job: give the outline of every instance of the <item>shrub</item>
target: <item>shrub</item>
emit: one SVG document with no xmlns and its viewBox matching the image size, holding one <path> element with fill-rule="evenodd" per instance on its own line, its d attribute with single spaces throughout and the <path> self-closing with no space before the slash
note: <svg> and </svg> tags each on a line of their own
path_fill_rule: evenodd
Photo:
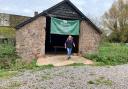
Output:
<svg viewBox="0 0 128 89">
<path fill-rule="evenodd" d="M 51 68 L 54 66 L 52 65 L 47 65 L 39 67 L 36 65 L 36 59 L 34 59 L 30 62 L 32 63 L 25 62 L 27 61 L 20 59 L 19 58 L 16 53 L 15 48 L 14 46 L 7 44 L 1 44 L 0 47 L 0 71 L 1 69 L 5 70 L 3 69 L 12 70 L 17 70 L 32 69 L 37 69 L 35 70 L 42 69 Z"/>
<path fill-rule="evenodd" d="M 19 56 L 16 55 L 15 48 L 14 46 L 7 44 L 1 44 L 0 47 L 0 69 L 5 69 L 10 68 L 10 67 L 13 62 L 15 62 L 15 59 Z"/>
<path fill-rule="evenodd" d="M 92 61 L 94 61 L 103 63 L 107 65 L 112 65 L 123 64 L 128 63 L 128 46 L 124 45 L 126 44 L 120 44 L 109 43 L 105 44 L 102 44 L 100 48 L 99 47 L 99 52 L 98 53 L 88 54 L 84 57 L 94 60 Z"/>
<path fill-rule="evenodd" d="M 48 65 L 37 66 L 36 62 L 37 63 L 36 59 L 34 59 L 30 62 L 28 64 L 25 60 L 21 59 L 17 59 L 16 58 L 15 63 L 12 64 L 10 69 L 14 71 L 19 71 L 28 70 L 32 70 L 30 69 L 35 70 L 40 70 L 47 69 L 55 67 L 54 66 L 49 64 L 50 65 Z"/>
<path fill-rule="evenodd" d="M 29 69 L 33 69 L 37 67 L 36 62 L 36 60 L 34 59 L 29 63 L 28 64 L 25 60 L 21 59 L 16 59 L 14 63 L 11 64 L 11 70 L 18 70 Z"/>
</svg>

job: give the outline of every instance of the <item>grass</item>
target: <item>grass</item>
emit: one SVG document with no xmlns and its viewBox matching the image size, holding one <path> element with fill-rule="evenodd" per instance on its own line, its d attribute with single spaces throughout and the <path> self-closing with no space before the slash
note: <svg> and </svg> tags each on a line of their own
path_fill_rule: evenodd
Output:
<svg viewBox="0 0 128 89">
<path fill-rule="evenodd" d="M 0 78 L 9 78 L 16 75 L 18 72 L 16 71 L 7 71 L 1 70 L 0 73 Z"/>
<path fill-rule="evenodd" d="M 25 63 L 27 62 L 22 59 L 17 59 L 14 64 L 12 64 L 11 70 L 16 70 L 20 71 L 25 70 L 31 70 L 36 71 L 45 69 L 49 69 L 55 67 L 52 65 L 47 65 L 37 66 L 36 62 L 37 64 L 37 60 L 35 59 L 34 59 L 29 63 Z"/>
<path fill-rule="evenodd" d="M 47 65 L 37 66 L 37 67 L 33 69 L 37 71 L 46 69 L 50 69 L 54 67 L 54 65 L 51 64 Z"/>
<path fill-rule="evenodd" d="M 87 83 L 90 84 L 99 85 L 103 85 L 112 86 L 112 81 L 108 79 L 103 78 L 105 77 L 100 77 L 97 79 L 88 81 Z"/>
<path fill-rule="evenodd" d="M 0 26 L 0 35 L 7 38 L 15 38 L 15 29 L 11 27 L 7 26 Z"/>
<path fill-rule="evenodd" d="M 85 66 L 85 64 L 83 63 L 75 63 L 67 65 L 68 66 Z"/>
<path fill-rule="evenodd" d="M 0 44 L 0 69 L 9 69 L 10 68 L 12 63 L 14 63 L 15 59 L 18 58 L 17 53 L 16 55 L 15 47 L 13 45 L 7 44 Z"/>
<path fill-rule="evenodd" d="M 96 62 L 97 65 L 113 65 L 124 64 L 128 63 L 128 46 L 124 44 L 119 44 L 109 43 L 105 43 L 101 45 L 97 53 L 87 54 L 86 53 L 85 57 L 92 60 Z"/>
<path fill-rule="evenodd" d="M 28 63 L 22 59 L 21 59 L 17 56 L 16 51 L 14 46 L 9 44 L 0 44 L 0 69 L 3 70 L 13 70 L 14 71 L 27 70 L 25 69 L 29 70 L 33 69 L 34 70 L 39 70 L 46 69 L 54 67 L 53 65 L 47 65 L 41 66 L 37 66 L 36 63 L 37 60 L 35 59 L 31 59 L 33 60 L 29 63 Z"/>
</svg>

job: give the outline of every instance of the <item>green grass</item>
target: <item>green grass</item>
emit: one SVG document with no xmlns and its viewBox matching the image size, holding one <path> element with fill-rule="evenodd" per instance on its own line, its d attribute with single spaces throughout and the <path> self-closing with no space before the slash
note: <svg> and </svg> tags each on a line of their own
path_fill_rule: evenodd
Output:
<svg viewBox="0 0 128 89">
<path fill-rule="evenodd" d="M 12 64 L 11 70 L 16 70 L 20 71 L 25 70 L 31 70 L 36 71 L 40 70 L 53 68 L 54 66 L 50 64 L 51 65 L 47 65 L 37 66 L 36 62 L 38 61 L 35 59 L 32 60 L 31 63 L 25 63 L 27 62 L 22 59 L 17 59 L 14 64 Z"/>
<path fill-rule="evenodd" d="M 0 26 L 0 36 L 2 36 L 8 38 L 15 38 L 15 29 L 11 27 L 7 26 Z"/>
<path fill-rule="evenodd" d="M 81 63 L 75 63 L 67 65 L 68 66 L 85 66 L 85 64 Z"/>
<path fill-rule="evenodd" d="M 17 68 L 13 68 L 4 70 L 5 69 L 1 70 L 0 71 L 0 79 L 5 79 L 10 78 L 17 75 L 19 71 L 21 71 L 32 70 L 33 72 L 47 69 L 50 69 L 54 67 L 53 65 L 49 65 L 37 66 L 30 64 L 27 64 L 23 65 L 18 65 L 21 66 Z M 30 65 L 31 65 L 31 66 L 30 67 Z M 14 66 L 13 65 L 13 67 L 14 67 Z M 15 67 L 16 67 L 16 66 L 15 65 Z M 47 76 L 46 75 L 46 77 L 47 77 Z"/>
<path fill-rule="evenodd" d="M 13 45 L 7 44 L 0 44 L 0 58 L 8 58 L 12 57 L 16 55 L 15 51 L 15 47 Z"/>
<path fill-rule="evenodd" d="M 104 85 L 111 86 L 112 85 L 112 81 L 108 79 L 105 79 L 104 77 L 100 77 L 97 79 L 88 81 L 87 83 L 89 84 L 98 85 Z"/>
<path fill-rule="evenodd" d="M 124 64 L 128 63 L 128 46 L 124 44 L 116 44 L 112 43 L 114 44 L 110 43 L 106 43 L 105 45 L 105 43 L 101 45 L 97 53 L 87 54 L 86 53 L 85 57 L 94 61 L 95 61 L 97 65 L 113 65 Z"/>
<path fill-rule="evenodd" d="M 54 65 L 50 64 L 48 65 L 36 66 L 38 67 L 34 68 L 34 71 L 38 71 L 41 70 L 54 68 Z"/>
<path fill-rule="evenodd" d="M 14 63 L 15 59 L 18 58 L 17 53 L 16 55 L 15 47 L 13 45 L 7 44 L 0 44 L 0 69 L 9 69 L 10 68 L 12 63 Z"/>
<path fill-rule="evenodd" d="M 18 72 L 16 71 L 7 71 L 1 70 L 0 73 L 0 78 L 9 78 L 16 75 Z"/>
</svg>

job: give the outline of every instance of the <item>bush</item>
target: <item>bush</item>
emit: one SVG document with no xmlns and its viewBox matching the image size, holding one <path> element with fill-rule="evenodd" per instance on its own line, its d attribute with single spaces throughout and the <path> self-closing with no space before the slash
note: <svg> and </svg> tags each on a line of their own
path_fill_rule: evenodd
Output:
<svg viewBox="0 0 128 89">
<path fill-rule="evenodd" d="M 12 70 L 16 70 L 29 69 L 33 69 L 39 66 L 36 65 L 36 60 L 34 59 L 29 63 L 28 64 L 25 60 L 21 59 L 16 59 L 14 63 L 12 63 L 10 69 Z"/>
<path fill-rule="evenodd" d="M 14 61 L 15 63 L 15 59 L 19 56 L 16 55 L 15 47 L 11 45 L 7 44 L 1 44 L 0 47 L 0 69 L 6 69 L 10 68 L 11 65 Z"/>
<path fill-rule="evenodd" d="M 128 63 L 128 46 L 124 45 L 126 44 L 121 44 L 107 43 L 103 43 L 99 49 L 99 52 L 97 53 L 91 54 L 87 54 L 85 57 L 93 60 L 94 61 L 103 63 L 107 65 L 112 65 L 123 64 Z"/>
<path fill-rule="evenodd" d="M 54 66 L 50 64 L 48 65 L 37 66 L 36 63 L 37 63 L 36 59 L 34 59 L 30 62 L 28 64 L 25 60 L 19 59 L 18 59 L 14 62 L 16 63 L 13 63 L 10 69 L 10 70 L 17 71 L 29 70 L 33 69 L 31 70 L 38 70 L 36 71 L 46 69 L 53 68 Z"/>
<path fill-rule="evenodd" d="M 40 67 L 36 65 L 36 59 L 34 59 L 29 63 L 24 60 L 20 59 L 19 58 L 16 53 L 15 48 L 13 45 L 5 44 L 0 44 L 0 71 L 2 69 L 3 70 L 7 69 L 8 70 L 15 70 L 13 71 L 17 70 L 20 71 L 18 70 L 31 69 L 38 69 L 36 70 L 41 69 L 51 68 L 54 66 L 52 65 L 48 65 L 42 66 Z"/>
</svg>

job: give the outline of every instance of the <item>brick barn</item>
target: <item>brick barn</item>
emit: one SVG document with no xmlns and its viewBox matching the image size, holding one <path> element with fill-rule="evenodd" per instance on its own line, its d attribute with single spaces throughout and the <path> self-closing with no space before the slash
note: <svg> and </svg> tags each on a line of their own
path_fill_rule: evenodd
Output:
<svg viewBox="0 0 128 89">
<path fill-rule="evenodd" d="M 97 26 L 92 23 L 77 7 L 73 5 L 73 3 L 68 0 L 63 0 L 63 1 L 48 9 L 38 14 L 37 12 L 36 15 L 34 17 L 30 18 L 16 26 L 16 49 L 19 56 L 26 59 L 26 58 L 30 59 L 35 58 L 36 54 L 44 55 L 48 53 L 54 53 L 54 51 L 61 53 L 61 52 L 65 52 L 65 49 L 63 49 L 65 40 L 66 40 L 69 34 L 70 34 L 73 36 L 76 46 L 74 50 L 75 53 L 85 54 L 86 53 L 95 52 L 97 49 L 101 39 L 101 35 L 102 33 Z M 59 34 L 52 34 L 51 31 L 51 20 L 53 17 L 62 21 L 66 23 L 69 21 L 79 21 L 79 29 L 77 29 L 77 32 L 80 33 L 76 35 L 72 35 L 71 33 Z M 60 48 L 62 49 L 59 49 Z"/>
</svg>

